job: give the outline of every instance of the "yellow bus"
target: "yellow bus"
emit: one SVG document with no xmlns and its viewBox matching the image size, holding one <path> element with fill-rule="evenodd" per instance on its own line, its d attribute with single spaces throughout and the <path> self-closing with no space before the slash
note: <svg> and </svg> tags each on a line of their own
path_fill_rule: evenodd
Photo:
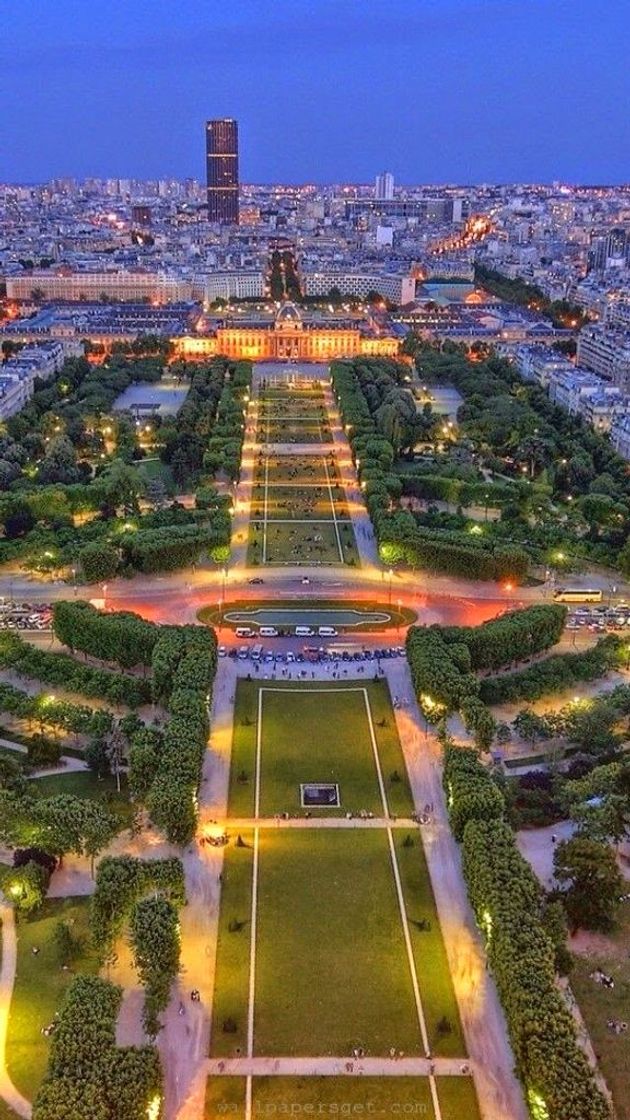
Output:
<svg viewBox="0 0 630 1120">
<path fill-rule="evenodd" d="M 601 602 L 603 598 L 603 593 L 601 589 L 571 588 L 561 588 L 554 592 L 554 602 L 565 603 L 592 602 Z"/>
</svg>

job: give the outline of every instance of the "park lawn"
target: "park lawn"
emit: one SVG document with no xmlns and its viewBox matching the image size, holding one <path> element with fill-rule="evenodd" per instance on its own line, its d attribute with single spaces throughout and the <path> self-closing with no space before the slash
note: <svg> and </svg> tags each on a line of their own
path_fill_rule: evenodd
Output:
<svg viewBox="0 0 630 1120">
<path fill-rule="evenodd" d="M 439 1057 L 466 1057 L 466 1048 L 457 1003 L 420 833 L 416 831 L 410 835 L 414 846 L 405 846 L 405 836 L 400 830 L 393 833 L 398 865 L 402 883 L 411 941 L 431 1052 Z M 439 1028 L 440 1020 L 448 1020 L 451 1032 Z M 420 922 L 428 922 L 431 928 L 422 930 L 418 927 Z"/>
<path fill-rule="evenodd" d="M 315 416 L 311 418 L 297 418 L 287 419 L 266 417 L 260 421 L 257 433 L 257 437 L 260 443 L 281 444 L 319 444 L 332 441 L 332 432 L 329 424 L 325 419 L 320 420 Z"/>
<path fill-rule="evenodd" d="M 595 1051 L 599 1057 L 599 1065 L 613 1097 L 618 1120 L 630 1120 L 630 1096 L 628 1092 L 628 1071 L 630 1067 L 630 1031 L 617 1035 L 606 1026 L 609 1018 L 627 1022 L 630 1018 L 630 959 L 628 952 L 630 941 L 630 904 L 624 903 L 621 908 L 618 926 L 612 934 L 596 939 L 603 945 L 608 944 L 608 950 L 574 954 L 574 968 L 570 976 L 570 983 L 592 1040 Z M 615 988 L 610 990 L 590 979 L 590 973 L 599 968 L 614 978 Z"/>
<path fill-rule="evenodd" d="M 231 1120 L 245 1120 L 245 1103 L 246 1081 L 244 1077 L 211 1076 L 207 1078 L 205 1097 L 204 1120 L 217 1120 L 217 1117 L 229 1116 Z"/>
<path fill-rule="evenodd" d="M 266 490 L 262 485 L 254 488 L 250 510 L 251 521 L 261 521 L 265 515 L 265 500 L 267 520 L 295 519 L 300 520 L 324 520 L 332 518 L 333 503 L 336 516 L 340 520 L 347 520 L 350 516 L 343 488 L 335 483 L 330 489 L 326 486 L 316 485 L 303 486 L 273 485 Z"/>
<path fill-rule="evenodd" d="M 158 458 L 151 458 L 144 460 L 138 460 L 134 465 L 143 480 L 147 482 L 159 479 L 163 482 L 166 489 L 169 494 L 174 494 L 176 489 L 170 465 L 164 463 Z"/>
<path fill-rule="evenodd" d="M 398 903 L 385 830 L 358 829 L 282 830 L 264 829 L 260 834 L 254 1036 L 254 1048 L 256 1055 L 348 1055 L 354 1047 L 363 1047 L 368 1055 L 387 1055 L 392 1046 L 408 1054 L 418 1054 L 422 1047 Z"/>
<path fill-rule="evenodd" d="M 18 947 L 16 977 L 10 1011 L 7 1039 L 7 1063 L 9 1075 L 18 1090 L 30 1100 L 34 1097 L 45 1073 L 49 1050 L 49 1041 L 40 1031 L 52 1022 L 67 987 L 77 972 L 92 974 L 98 973 L 98 961 L 89 944 L 89 896 L 65 899 L 48 899 L 31 918 L 20 917 L 17 928 Z M 55 927 L 61 919 L 72 924 L 73 932 L 84 940 L 83 951 L 67 971 L 62 969 L 54 942 Z M 32 947 L 40 948 L 37 955 L 32 953 Z"/>
<path fill-rule="evenodd" d="M 225 850 L 223 870 L 211 1031 L 210 1052 L 214 1057 L 245 1055 L 247 1046 L 247 1017 L 250 951 L 253 851 L 253 833 L 245 831 L 241 835 L 246 846 L 238 847 L 234 842 Z M 237 1030 L 231 1033 L 223 1031 L 226 1019 L 233 1019 Z M 230 932 L 229 925 L 234 920 L 245 924 L 238 931 Z"/>
<path fill-rule="evenodd" d="M 481 1114 L 473 1080 L 469 1077 L 454 1076 L 452 1077 L 436 1077 L 436 1084 L 439 1102 L 443 1120 L 481 1120 Z"/>
<path fill-rule="evenodd" d="M 73 771 L 32 779 L 30 788 L 40 797 L 50 797 L 64 794 L 93 799 L 104 803 L 109 810 L 119 821 L 120 830 L 130 827 L 133 817 L 133 807 L 128 795 L 125 776 L 121 776 L 121 793 L 117 792 L 114 777 L 99 779 L 91 770 L 85 771 Z"/>
<path fill-rule="evenodd" d="M 434 1120 L 435 1115 L 428 1080 L 417 1077 L 290 1077 L 254 1077 L 252 1086 L 253 1112 L 268 1116 L 313 1115 L 363 1116 L 370 1115 L 420 1116 L 423 1120 Z M 216 1120 L 217 1116 L 228 1114 L 236 1120 L 245 1120 L 245 1079 L 238 1077 L 210 1077 L 207 1082 L 205 1120 Z M 457 1077 L 440 1077 L 436 1082 L 443 1120 L 481 1120 L 473 1083 L 470 1079 Z"/>
<path fill-rule="evenodd" d="M 330 457 L 314 454 L 303 455 L 295 454 L 286 454 L 282 455 L 269 455 L 267 468 L 262 455 L 255 471 L 254 483 L 258 485 L 267 485 L 322 486 L 332 485 L 339 482 L 340 478 L 335 462 Z"/>
<path fill-rule="evenodd" d="M 231 600 L 220 608 L 215 605 L 202 608 L 197 615 L 200 622 L 235 629 L 239 626 L 248 625 L 254 627 L 259 624 L 254 619 L 231 622 L 226 616 L 234 612 L 270 611 L 277 610 L 334 612 L 352 610 L 368 615 L 375 612 L 382 613 L 390 616 L 387 623 L 357 621 L 353 626 L 346 626 L 332 617 L 326 617 L 325 624 L 334 626 L 340 633 L 356 633 L 379 632 L 392 627 L 403 628 L 413 624 L 417 618 L 416 612 L 404 606 L 389 605 L 377 600 L 371 601 L 339 599 L 305 599 L 301 597 L 293 599 L 262 599 Z M 290 628 L 299 623 L 298 619 Z"/>
<path fill-rule="evenodd" d="M 312 816 L 335 816 L 364 809 L 378 817 L 384 815 L 372 748 L 365 701 L 366 693 L 370 707 L 389 809 L 396 816 L 410 815 L 414 808 L 388 690 L 385 681 L 350 684 L 339 682 L 296 684 L 239 680 L 237 684 L 229 800 L 229 811 L 232 816 L 250 816 L 254 806 L 255 760 L 260 688 L 276 690 L 263 692 L 260 803 L 260 816 L 272 816 L 278 813 L 304 814 L 300 797 L 300 784 L 307 782 L 336 782 L 340 788 L 341 808 L 310 810 Z"/>
<path fill-rule="evenodd" d="M 322 1076 L 318 1077 L 256 1077 L 253 1082 L 253 1111 L 266 1116 L 318 1115 L 318 1107 L 323 1115 L 352 1116 L 363 1115 L 406 1115 L 428 1120 L 435 1119 L 428 1077 L 379 1077 L 362 1075 L 355 1077 Z M 474 1114 L 462 1113 L 444 1114 L 444 1120 L 474 1120 Z"/>
<path fill-rule="evenodd" d="M 256 742 L 258 682 L 237 679 L 232 730 L 232 743 L 228 800 L 228 814 L 234 817 L 241 818 L 253 817 L 254 812 L 254 798 L 256 751 Z"/>
<path fill-rule="evenodd" d="M 265 563 L 270 564 L 300 566 L 358 564 L 359 558 L 351 522 L 343 521 L 338 525 L 339 541 L 333 523 L 317 521 L 290 524 L 268 521 L 267 526 Z M 259 554 L 258 559 L 262 561 L 263 541 L 263 533 L 250 533 L 251 548 Z"/>
</svg>

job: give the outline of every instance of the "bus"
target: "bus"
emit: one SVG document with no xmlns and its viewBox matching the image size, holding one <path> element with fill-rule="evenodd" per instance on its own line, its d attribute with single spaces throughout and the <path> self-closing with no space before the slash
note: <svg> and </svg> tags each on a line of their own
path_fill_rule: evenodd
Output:
<svg viewBox="0 0 630 1120">
<path fill-rule="evenodd" d="M 603 598 L 603 593 L 601 589 L 569 588 L 561 588 L 554 592 L 553 598 L 555 602 L 564 603 L 593 602 L 601 602 Z"/>
</svg>

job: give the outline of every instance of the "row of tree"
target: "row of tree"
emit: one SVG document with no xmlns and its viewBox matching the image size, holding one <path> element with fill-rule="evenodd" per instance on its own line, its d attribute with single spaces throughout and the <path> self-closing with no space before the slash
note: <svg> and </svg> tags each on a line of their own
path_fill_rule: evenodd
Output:
<svg viewBox="0 0 630 1120">
<path fill-rule="evenodd" d="M 58 729 L 78 735 L 96 736 L 105 734 L 111 729 L 113 721 L 112 714 L 104 709 L 96 709 L 66 701 L 44 693 L 32 695 L 6 683 L 0 683 L 0 710 L 32 723 L 37 723 L 42 731 L 46 727 Z"/>
<path fill-rule="evenodd" d="M 15 632 L 0 633 L 0 667 L 13 669 L 18 674 L 89 697 L 102 698 L 114 704 L 135 708 L 151 701 L 151 684 L 149 680 L 128 674 L 82 664 L 67 654 L 52 652 L 37 648 L 24 641 Z"/>
<path fill-rule="evenodd" d="M 240 476 L 242 448 L 244 439 L 245 416 L 252 377 L 252 363 L 248 361 L 241 361 L 231 365 L 219 400 L 216 418 L 203 459 L 204 468 L 215 474 L 219 472 L 226 474 L 231 480 L 236 481 Z"/>
<path fill-rule="evenodd" d="M 217 663 L 217 645 L 214 631 L 200 626 L 159 627 L 127 612 L 103 613 L 83 602 L 63 601 L 55 605 L 53 623 L 55 633 L 64 644 L 104 660 L 117 662 L 121 667 L 145 666 L 153 669 L 153 699 L 167 707 L 171 718 L 159 736 L 144 728 L 131 744 L 129 781 L 134 793 L 146 806 L 154 823 L 163 830 L 170 841 L 184 846 L 194 835 L 197 819 L 196 795 L 209 731 L 208 706 Z"/>
<path fill-rule="evenodd" d="M 69 985 L 52 1034 L 48 1069 L 33 1106 L 33 1120 L 123 1120 L 145 1120 L 149 1116 L 158 1120 L 162 1115 L 162 1072 L 158 1052 L 153 1046 L 120 1048 L 116 1046 L 116 1027 L 122 996 L 121 988 L 97 977 L 78 976 Z"/>
<path fill-rule="evenodd" d="M 480 685 L 480 696 L 485 703 L 490 705 L 521 700 L 534 701 L 545 695 L 561 692 L 588 681 L 599 679 L 620 662 L 623 646 L 622 641 L 613 634 L 599 640 L 595 646 L 583 652 L 556 654 L 517 672 L 483 679 Z"/>
<path fill-rule="evenodd" d="M 180 946 L 178 912 L 185 903 L 185 889 L 183 868 L 180 860 L 174 858 L 148 861 L 123 856 L 105 858 L 98 867 L 95 892 L 91 902 L 90 923 L 93 943 L 102 959 L 109 960 L 113 952 L 116 939 L 129 929 L 134 963 L 145 989 L 144 1020 L 145 1030 L 150 1037 L 155 1037 L 160 1028 L 159 1015 L 167 1006 L 171 984 L 179 969 Z"/>
<path fill-rule="evenodd" d="M 525 1087 L 530 1109 L 553 1120 L 610 1120 L 609 1106 L 595 1084 L 592 1072 L 577 1041 L 575 1024 L 556 984 L 556 955 L 563 939 L 557 908 L 550 913 L 538 881 L 517 848 L 514 833 L 503 819 L 504 801 L 493 781 L 473 752 L 450 746 L 445 751 L 444 781 L 452 824 L 462 844 L 463 869 L 476 919 L 485 936 L 486 949 L 504 1009 L 519 1075 Z M 551 932 L 560 927 L 560 936 Z"/>
<path fill-rule="evenodd" d="M 159 627 L 131 612 L 101 612 L 85 601 L 61 600 L 55 603 L 53 610 L 53 631 L 58 640 L 72 651 L 80 651 L 101 661 L 117 663 L 121 668 L 127 670 L 140 667 L 146 669 L 150 668 L 154 647 L 160 635 Z"/>
<path fill-rule="evenodd" d="M 459 709 L 465 700 L 479 697 L 481 682 L 475 674 L 480 670 L 497 671 L 549 648 L 560 639 L 567 610 L 559 604 L 533 606 L 520 611 L 513 611 L 475 627 L 410 627 L 407 636 L 407 654 L 415 690 L 420 699 L 428 697 L 431 703 L 424 702 L 425 711 L 430 712 L 432 703 L 446 713 Z"/>
</svg>

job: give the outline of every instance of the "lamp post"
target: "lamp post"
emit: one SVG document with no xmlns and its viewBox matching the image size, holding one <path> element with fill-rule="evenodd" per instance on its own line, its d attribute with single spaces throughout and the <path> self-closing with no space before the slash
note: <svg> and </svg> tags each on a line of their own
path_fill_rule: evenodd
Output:
<svg viewBox="0 0 630 1120">
<path fill-rule="evenodd" d="M 389 579 L 388 602 L 388 606 L 391 610 L 392 596 L 392 585 L 393 571 L 391 567 L 388 572 Z"/>
</svg>

